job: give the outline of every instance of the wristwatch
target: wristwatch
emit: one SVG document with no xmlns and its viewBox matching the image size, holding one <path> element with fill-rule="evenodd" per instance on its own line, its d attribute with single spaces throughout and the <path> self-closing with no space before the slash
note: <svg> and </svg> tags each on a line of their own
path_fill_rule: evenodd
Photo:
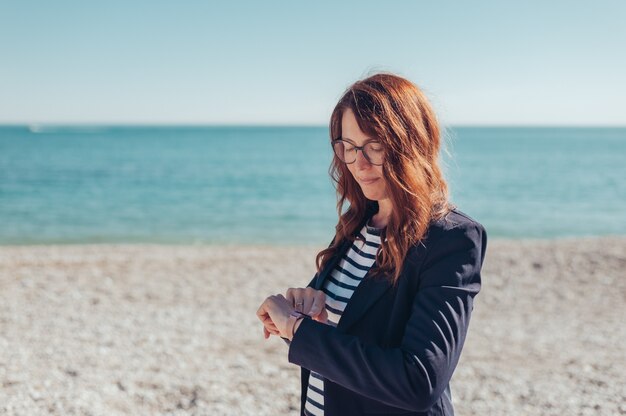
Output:
<svg viewBox="0 0 626 416">
<path fill-rule="evenodd" d="M 295 326 L 298 320 L 305 318 L 310 318 L 310 316 L 300 312 L 293 310 L 288 318 L 287 323 L 288 332 L 290 335 L 291 340 L 292 338 L 293 340 Z M 287 342 L 287 344 L 291 344 L 289 338 L 281 337 L 281 338 Z"/>
</svg>

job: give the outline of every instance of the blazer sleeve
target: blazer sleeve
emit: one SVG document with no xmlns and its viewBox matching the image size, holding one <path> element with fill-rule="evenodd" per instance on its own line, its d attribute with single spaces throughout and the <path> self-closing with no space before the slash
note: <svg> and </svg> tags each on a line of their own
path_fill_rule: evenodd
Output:
<svg viewBox="0 0 626 416">
<path fill-rule="evenodd" d="M 467 332 L 473 305 L 473 299 L 482 287 L 480 274 L 486 246 L 486 232 L 480 224 L 472 222 L 445 231 L 429 251 L 419 272 L 419 285 L 411 307 L 411 311 L 400 346 L 387 348 L 362 342 L 359 337 L 338 331 L 336 327 L 329 326 L 310 319 L 303 320 L 290 345 L 288 355 L 288 361 L 316 372 L 332 381 L 357 393 L 388 405 L 415 411 L 425 411 L 434 405 L 447 386 L 458 362 Z"/>
</svg>

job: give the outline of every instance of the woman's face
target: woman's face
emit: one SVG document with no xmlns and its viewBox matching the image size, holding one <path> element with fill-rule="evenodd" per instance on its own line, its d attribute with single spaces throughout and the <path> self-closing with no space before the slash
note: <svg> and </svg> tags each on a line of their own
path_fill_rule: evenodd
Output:
<svg viewBox="0 0 626 416">
<path fill-rule="evenodd" d="M 357 151 L 356 161 L 346 165 L 354 178 L 360 186 L 365 197 L 371 200 L 379 201 L 388 198 L 386 186 L 386 182 L 383 176 L 383 166 L 372 165 L 364 156 L 362 151 Z M 366 142 L 371 141 L 376 138 L 369 137 L 360 130 L 354 114 L 351 109 L 347 109 L 343 112 L 342 119 L 342 139 L 357 146 L 363 146 Z"/>
</svg>

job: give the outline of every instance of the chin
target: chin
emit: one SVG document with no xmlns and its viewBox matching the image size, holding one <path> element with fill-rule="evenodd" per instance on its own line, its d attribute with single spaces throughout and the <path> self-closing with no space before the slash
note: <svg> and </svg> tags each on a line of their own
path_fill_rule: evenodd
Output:
<svg viewBox="0 0 626 416">
<path fill-rule="evenodd" d="M 387 197 L 383 191 L 378 191 L 364 190 L 362 189 L 364 196 L 368 199 L 374 201 L 378 201 L 386 198 Z"/>
</svg>

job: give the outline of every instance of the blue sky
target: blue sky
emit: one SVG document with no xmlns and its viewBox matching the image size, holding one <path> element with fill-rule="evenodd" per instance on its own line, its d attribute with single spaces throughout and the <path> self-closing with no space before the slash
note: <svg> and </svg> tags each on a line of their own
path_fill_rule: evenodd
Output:
<svg viewBox="0 0 626 416">
<path fill-rule="evenodd" d="M 348 84 L 376 70 L 392 71 L 409 78 L 427 92 L 444 125 L 626 125 L 626 1 L 485 1 L 481 2 L 369 1 L 338 2 L 238 1 L 221 2 L 203 1 L 0 1 L 0 6 L 0 123 L 279 124 L 325 124 L 336 101 Z"/>
</svg>

